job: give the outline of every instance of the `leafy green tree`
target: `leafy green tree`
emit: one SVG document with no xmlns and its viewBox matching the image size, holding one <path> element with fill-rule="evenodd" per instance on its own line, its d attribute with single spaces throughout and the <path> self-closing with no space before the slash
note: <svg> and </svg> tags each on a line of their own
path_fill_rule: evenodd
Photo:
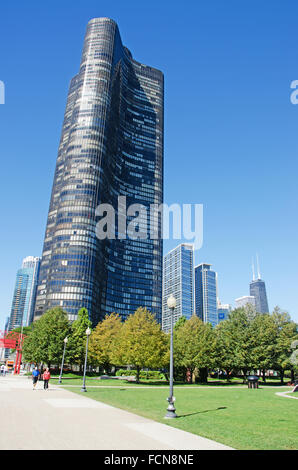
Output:
<svg viewBox="0 0 298 470">
<path fill-rule="evenodd" d="M 250 314 L 245 308 L 239 308 L 232 311 L 229 315 L 228 319 L 218 324 L 215 330 L 216 334 L 216 364 L 218 368 L 226 371 L 228 379 L 233 369 L 234 370 L 242 370 L 245 378 L 248 370 L 252 369 L 252 355 L 250 339 L 252 332 Z"/>
<path fill-rule="evenodd" d="M 234 343 L 233 336 L 231 330 L 231 326 L 228 319 L 221 322 L 216 326 L 215 331 L 215 363 L 216 367 L 226 372 L 228 379 L 231 372 L 236 366 L 235 356 L 234 351 Z"/>
<path fill-rule="evenodd" d="M 70 332 L 66 349 L 66 361 L 70 363 L 79 365 L 81 370 L 85 360 L 86 348 L 86 339 L 87 341 L 86 330 L 87 328 L 91 328 L 91 322 L 89 319 L 88 312 L 86 308 L 81 308 L 78 312 L 77 318 L 71 325 Z"/>
<path fill-rule="evenodd" d="M 109 372 L 112 365 L 115 365 L 114 357 L 115 351 L 118 347 L 119 337 L 123 324 L 119 315 L 113 312 L 111 315 L 106 315 L 105 319 L 96 326 L 91 335 L 89 343 L 89 356 L 92 363 L 101 366 Z"/>
<path fill-rule="evenodd" d="M 135 313 L 128 316 L 122 327 L 113 356 L 114 362 L 118 365 L 134 365 L 137 371 L 136 381 L 139 382 L 140 370 L 143 368 L 148 368 L 163 367 L 167 351 L 167 342 L 165 333 L 161 329 L 154 316 L 146 308 L 140 307 Z"/>
<path fill-rule="evenodd" d="M 173 331 L 174 329 L 174 332 L 178 330 L 180 327 L 184 325 L 187 320 L 187 318 L 186 317 L 182 315 L 177 321 L 174 326 Z"/>
<path fill-rule="evenodd" d="M 288 313 L 283 311 L 279 307 L 275 307 L 275 308 L 272 314 L 272 318 L 276 326 L 277 330 L 277 335 L 275 347 L 276 354 L 275 355 L 275 359 L 274 368 L 279 371 L 281 379 L 281 383 L 284 384 L 284 370 L 291 370 L 291 377 L 292 383 L 294 380 L 294 375 L 295 367 L 291 360 L 291 355 L 292 351 L 291 346 L 294 340 L 298 340 L 298 325 L 292 321 Z"/>
<path fill-rule="evenodd" d="M 63 340 L 69 333 L 70 326 L 67 315 L 61 308 L 58 307 L 51 309 L 41 316 L 41 318 L 34 322 L 32 328 L 32 332 L 24 339 L 23 356 L 26 361 L 37 363 L 45 363 L 49 366 L 52 364 L 60 364 L 62 357 L 64 344 Z"/>
<path fill-rule="evenodd" d="M 275 362 L 276 352 L 276 344 L 278 331 L 275 323 L 270 314 L 257 314 L 251 325 L 251 334 L 249 340 L 251 351 L 252 364 L 253 368 L 262 370 L 263 375 L 263 379 L 265 382 L 265 374 L 266 370 L 272 368 Z"/>
<path fill-rule="evenodd" d="M 207 378 L 206 370 L 213 366 L 214 356 L 214 333 L 211 325 L 203 323 L 195 314 L 190 319 L 181 324 L 175 332 L 174 342 L 174 363 L 187 369 L 188 370 L 192 381 L 192 379 L 195 369 L 199 369 L 201 372 L 201 379 L 204 374 L 204 382 Z"/>
</svg>

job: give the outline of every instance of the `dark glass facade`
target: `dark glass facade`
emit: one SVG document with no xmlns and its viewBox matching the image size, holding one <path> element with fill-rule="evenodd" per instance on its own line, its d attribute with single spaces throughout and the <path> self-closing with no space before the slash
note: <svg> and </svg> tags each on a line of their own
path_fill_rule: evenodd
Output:
<svg viewBox="0 0 298 470">
<path fill-rule="evenodd" d="M 256 279 L 258 280 L 253 280 L 250 284 L 250 296 L 253 296 L 255 299 L 255 307 L 257 312 L 260 313 L 269 313 L 269 309 L 268 305 L 266 289 L 265 282 L 260 279 Z"/>
<path fill-rule="evenodd" d="M 161 323 L 162 249 L 162 239 L 149 239 L 150 216 L 149 209 L 151 204 L 163 204 L 163 74 L 158 70 L 135 61 L 128 49 L 123 46 L 116 22 L 107 18 L 95 18 L 88 23 L 79 73 L 71 80 L 59 148 L 49 211 L 40 272 L 35 314 L 35 320 L 51 307 L 60 306 L 68 313 L 71 320 L 75 319 L 79 308 L 86 307 L 94 325 L 106 315 L 115 312 L 124 318 L 141 306 L 146 306 Z M 96 209 L 99 204 L 109 204 L 114 207 L 117 221 L 118 196 L 126 197 L 126 206 L 137 203 L 148 207 L 148 239 L 120 238 L 116 222 L 115 238 L 100 240 L 96 235 Z"/>
</svg>

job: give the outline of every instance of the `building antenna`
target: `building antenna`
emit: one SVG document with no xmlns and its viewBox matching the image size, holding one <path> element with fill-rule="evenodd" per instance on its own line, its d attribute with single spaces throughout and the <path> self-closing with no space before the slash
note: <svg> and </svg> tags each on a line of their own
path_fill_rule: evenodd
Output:
<svg viewBox="0 0 298 470">
<path fill-rule="evenodd" d="M 257 267 L 258 275 L 258 279 L 261 279 L 260 271 L 259 267 L 259 263 L 258 254 L 256 254 L 257 262 Z"/>
<path fill-rule="evenodd" d="M 255 274 L 254 261 L 252 257 L 252 269 L 253 277 L 253 281 L 255 281 Z"/>
</svg>

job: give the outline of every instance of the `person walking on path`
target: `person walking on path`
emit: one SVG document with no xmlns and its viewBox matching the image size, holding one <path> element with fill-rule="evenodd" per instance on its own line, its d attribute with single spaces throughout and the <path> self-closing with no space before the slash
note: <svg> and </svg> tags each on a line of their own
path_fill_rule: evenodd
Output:
<svg viewBox="0 0 298 470">
<path fill-rule="evenodd" d="M 37 367 L 36 366 L 32 373 L 33 387 L 33 389 L 34 391 L 39 377 L 40 373 Z"/>
<path fill-rule="evenodd" d="M 49 368 L 46 368 L 45 372 L 43 373 L 44 389 L 44 390 L 48 390 L 48 384 L 51 376 L 50 373 Z"/>
</svg>

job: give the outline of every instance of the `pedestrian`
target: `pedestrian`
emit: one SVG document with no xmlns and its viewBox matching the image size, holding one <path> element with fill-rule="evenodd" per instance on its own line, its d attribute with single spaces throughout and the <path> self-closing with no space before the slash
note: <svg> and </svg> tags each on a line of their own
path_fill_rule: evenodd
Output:
<svg viewBox="0 0 298 470">
<path fill-rule="evenodd" d="M 5 367 L 3 363 L 1 366 L 1 375 L 5 376 L 4 375 L 4 367 Z"/>
<path fill-rule="evenodd" d="M 43 373 L 44 389 L 44 390 L 48 390 L 48 384 L 51 376 L 50 373 L 49 368 L 46 368 L 45 372 Z"/>
<path fill-rule="evenodd" d="M 40 373 L 37 367 L 38 366 L 36 366 L 32 373 L 33 385 L 33 390 L 35 389 Z"/>
</svg>

